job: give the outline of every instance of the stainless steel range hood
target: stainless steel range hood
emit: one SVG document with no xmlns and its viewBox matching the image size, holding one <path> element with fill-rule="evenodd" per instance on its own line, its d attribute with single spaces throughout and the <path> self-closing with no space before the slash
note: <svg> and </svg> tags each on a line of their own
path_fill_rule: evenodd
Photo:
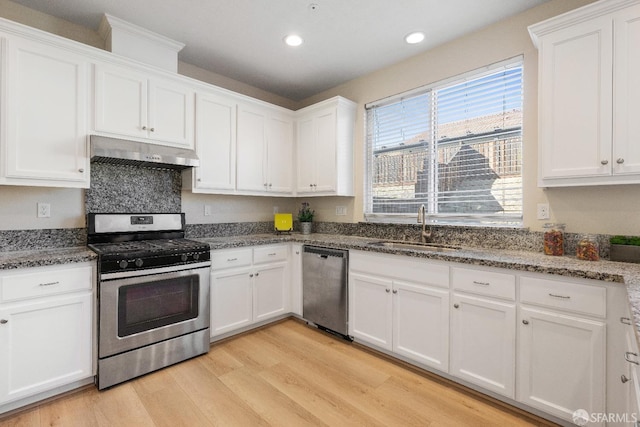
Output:
<svg viewBox="0 0 640 427">
<path fill-rule="evenodd" d="M 139 166 L 153 168 L 161 168 L 181 170 L 192 167 L 199 166 L 199 160 L 196 154 L 193 150 L 112 138 L 95 135 L 91 135 L 90 140 L 90 148 L 91 162 Z"/>
</svg>

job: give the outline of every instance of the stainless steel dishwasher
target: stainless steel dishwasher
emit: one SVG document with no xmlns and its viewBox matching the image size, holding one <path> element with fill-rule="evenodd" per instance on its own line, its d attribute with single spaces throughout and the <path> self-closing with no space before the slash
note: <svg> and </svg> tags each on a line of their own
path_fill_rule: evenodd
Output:
<svg viewBox="0 0 640 427">
<path fill-rule="evenodd" d="M 303 318 L 313 323 L 321 329 L 338 334 L 349 340 L 347 324 L 348 320 L 348 251 L 309 246 L 305 245 L 303 249 L 302 267 L 303 275 Z"/>
</svg>

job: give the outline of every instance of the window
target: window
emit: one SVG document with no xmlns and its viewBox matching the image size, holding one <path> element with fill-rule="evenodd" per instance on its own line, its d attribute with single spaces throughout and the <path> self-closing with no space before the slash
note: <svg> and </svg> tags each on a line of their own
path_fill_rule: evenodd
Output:
<svg viewBox="0 0 640 427">
<path fill-rule="evenodd" d="M 463 77 L 426 87 L 367 106 L 367 182 L 365 206 L 365 218 L 370 221 L 382 220 L 399 222 L 409 218 L 414 222 L 420 206 L 424 204 L 432 221 L 440 223 L 458 223 L 512 225 L 521 224 L 522 218 L 522 57 L 471 73 Z"/>
</svg>

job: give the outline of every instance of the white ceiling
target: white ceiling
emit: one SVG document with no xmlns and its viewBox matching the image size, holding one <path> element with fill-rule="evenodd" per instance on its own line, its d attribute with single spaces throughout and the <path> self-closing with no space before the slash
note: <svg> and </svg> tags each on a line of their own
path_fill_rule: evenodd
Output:
<svg viewBox="0 0 640 427">
<path fill-rule="evenodd" d="M 180 60 L 268 91 L 297 101 L 373 71 L 395 63 L 540 4 L 548 0 L 12 0 L 28 7 L 96 30 L 104 12 L 187 45 L 179 54 Z M 426 32 L 426 41 L 418 45 L 408 45 L 403 41 L 404 35 L 416 30 Z M 306 41 L 301 47 L 291 48 L 283 44 L 283 36 L 293 32 L 298 33 Z M 316 11 L 309 8 L 312 3 L 317 5 Z"/>
</svg>

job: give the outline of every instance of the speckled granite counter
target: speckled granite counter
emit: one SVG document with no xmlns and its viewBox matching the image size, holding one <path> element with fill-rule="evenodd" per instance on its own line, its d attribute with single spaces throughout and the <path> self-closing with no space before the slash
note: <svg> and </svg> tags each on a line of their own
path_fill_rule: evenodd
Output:
<svg viewBox="0 0 640 427">
<path fill-rule="evenodd" d="M 35 267 L 82 262 L 91 261 L 97 259 L 97 255 L 92 251 L 84 247 L 74 247 L 72 248 L 63 248 L 27 251 L 18 251 L 0 252 L 0 270 Z"/>
<path fill-rule="evenodd" d="M 504 268 L 514 270 L 559 275 L 568 277 L 583 278 L 616 283 L 627 288 L 631 309 L 633 313 L 637 334 L 640 342 L 640 264 L 621 263 L 602 260 L 595 262 L 577 260 L 575 257 L 569 256 L 558 257 L 545 255 L 541 252 L 506 250 L 464 247 L 457 251 L 450 252 L 424 251 L 373 246 L 371 243 L 381 239 L 327 234 L 313 234 L 306 236 L 294 233 L 290 235 L 281 235 L 265 234 L 230 237 L 198 239 L 210 244 L 212 249 L 219 249 L 289 242 L 295 242 L 344 249 L 352 249 L 402 255 L 482 266 Z"/>
</svg>

